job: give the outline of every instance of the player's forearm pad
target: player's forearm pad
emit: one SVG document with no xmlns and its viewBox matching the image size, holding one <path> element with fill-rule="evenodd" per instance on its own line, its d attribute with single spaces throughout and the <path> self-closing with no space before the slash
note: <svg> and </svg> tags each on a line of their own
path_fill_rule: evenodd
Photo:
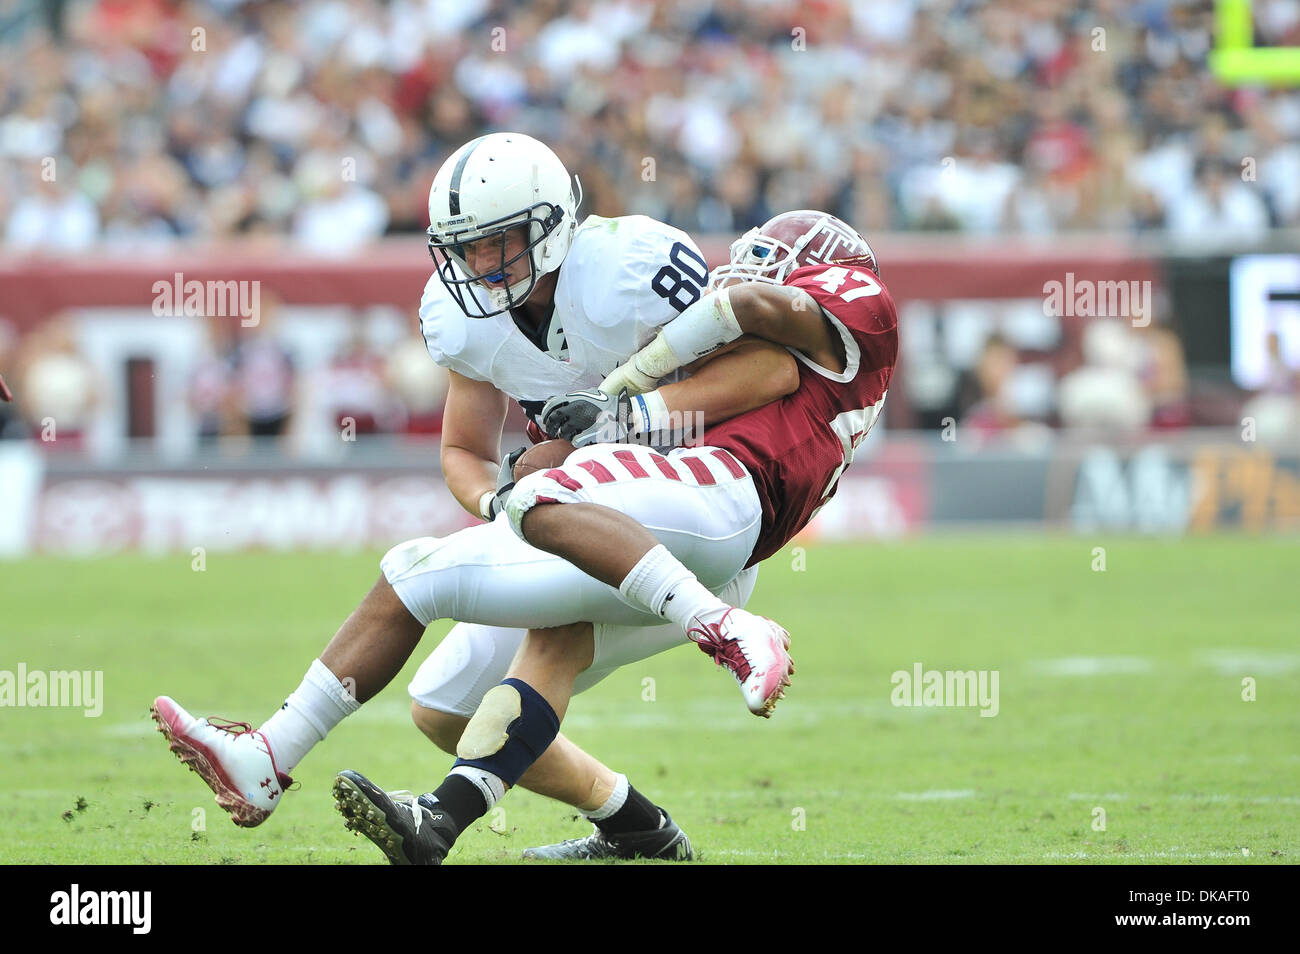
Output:
<svg viewBox="0 0 1300 954">
<path fill-rule="evenodd" d="M 636 356 L 635 363 L 640 370 L 656 378 L 660 378 L 738 338 L 744 333 L 736 318 L 731 304 L 729 287 L 705 295 L 662 328 L 658 336 Z"/>
</svg>

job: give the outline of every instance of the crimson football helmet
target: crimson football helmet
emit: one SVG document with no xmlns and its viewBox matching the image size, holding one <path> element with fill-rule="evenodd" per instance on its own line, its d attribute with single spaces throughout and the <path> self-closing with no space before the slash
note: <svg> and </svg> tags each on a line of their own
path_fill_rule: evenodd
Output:
<svg viewBox="0 0 1300 954">
<path fill-rule="evenodd" d="M 814 210 L 798 210 L 780 214 L 746 233 L 730 246 L 730 262 L 714 270 L 710 284 L 712 290 L 738 280 L 782 284 L 791 271 L 802 266 L 842 260 L 865 259 L 871 270 L 879 276 L 878 263 L 867 241 L 857 232 L 841 220 L 827 213 Z"/>
</svg>

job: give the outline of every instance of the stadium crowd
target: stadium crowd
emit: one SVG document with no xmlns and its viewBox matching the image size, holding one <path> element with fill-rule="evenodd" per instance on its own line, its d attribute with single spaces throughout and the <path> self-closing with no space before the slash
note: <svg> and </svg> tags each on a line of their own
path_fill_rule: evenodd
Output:
<svg viewBox="0 0 1300 954">
<path fill-rule="evenodd" d="M 1075 229 L 1209 231 L 1247 241 L 1300 219 L 1300 91 L 1220 88 L 1204 67 L 1213 36 L 1210 3 L 1157 0 L 812 0 L 578 0 L 305 0 L 293 3 L 210 0 L 74 0 L 12 5 L 0 23 L 0 215 L 8 248 L 68 251 L 101 244 L 116 250 L 244 236 L 287 235 L 308 249 L 343 255 L 381 234 L 422 230 L 428 182 L 449 151 L 488 128 L 517 128 L 551 141 L 586 185 L 588 209 L 601 215 L 641 211 L 693 232 L 735 233 L 789 207 L 822 207 L 868 230 L 911 229 L 1044 233 Z M 1259 0 L 1256 19 L 1261 43 L 1300 44 L 1300 2 Z"/>
<path fill-rule="evenodd" d="M 344 256 L 385 234 L 423 231 L 428 183 L 452 149 L 487 130 L 517 128 L 550 142 L 583 183 L 587 213 L 652 215 L 698 235 L 736 234 L 787 208 L 822 207 L 872 233 L 897 229 L 1040 234 L 1094 229 L 1251 243 L 1275 228 L 1300 226 L 1300 89 L 1221 88 L 1205 68 L 1213 28 L 1210 4 L 1175 0 L 666 0 L 299 0 L 72 0 L 10 4 L 0 17 L 0 248 L 8 254 L 59 255 L 90 249 L 124 255 L 208 242 L 293 244 L 318 254 Z M 361 432 L 436 432 L 438 409 L 423 398 L 418 338 L 400 359 L 351 342 L 328 364 L 304 369 L 271 333 L 241 341 L 213 339 L 185 394 L 201 437 L 282 434 L 305 403 L 317 418 L 354 419 Z M 1047 389 L 1029 386 L 1008 344 L 995 336 L 963 378 L 954 403 L 932 407 L 993 433 L 1034 421 L 1176 427 L 1189 422 L 1181 345 L 1167 330 L 1120 342 L 1113 330 L 1095 334 L 1079 361 L 1057 370 Z M 0 416 L 0 434 L 36 433 L 45 401 L 74 423 L 103 395 L 64 321 L 15 340 L 0 316 L 0 357 L 7 354 L 27 397 L 28 426 Z M 1258 43 L 1300 46 L 1300 0 L 1260 0 L 1254 5 Z M 321 405 L 311 394 L 350 394 L 351 407 Z"/>
</svg>

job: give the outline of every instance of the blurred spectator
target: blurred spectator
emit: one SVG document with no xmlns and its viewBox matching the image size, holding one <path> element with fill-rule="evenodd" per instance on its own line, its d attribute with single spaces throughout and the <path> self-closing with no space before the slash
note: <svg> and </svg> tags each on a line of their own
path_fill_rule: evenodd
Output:
<svg viewBox="0 0 1300 954">
<path fill-rule="evenodd" d="M 1064 427 L 1094 429 L 1112 434 L 1135 433 L 1146 428 L 1151 418 L 1151 402 L 1137 374 L 1138 352 L 1132 328 L 1125 322 L 1107 319 L 1092 319 L 1085 328 L 1082 340 L 1084 363 L 1064 376 L 1059 383 L 1058 404 L 1061 423 Z"/>
<path fill-rule="evenodd" d="M 1143 346 L 1140 370 L 1140 380 L 1151 407 L 1151 426 L 1158 429 L 1186 428 L 1191 422 L 1188 377 L 1181 341 L 1169 328 L 1158 324 L 1149 324 L 1136 335 Z"/>
<path fill-rule="evenodd" d="M 329 364 L 313 384 L 318 393 L 317 400 L 337 430 L 358 435 L 395 430 L 397 410 L 384 382 L 384 364 L 382 358 L 372 351 L 366 338 L 364 326 L 358 322 L 353 325 L 350 336 Z"/>
<path fill-rule="evenodd" d="M 1260 390 L 1265 393 L 1289 395 L 1300 395 L 1300 368 L 1289 367 L 1282 352 L 1281 337 L 1277 331 L 1270 331 L 1266 339 L 1267 367 L 1265 381 Z"/>
<path fill-rule="evenodd" d="M 56 316 L 30 333 L 24 343 L 17 380 L 12 388 L 27 422 L 29 432 L 51 450 L 81 450 L 84 446 L 85 431 L 93 412 L 105 393 L 92 367 L 82 354 L 75 325 L 68 316 Z"/>
<path fill-rule="evenodd" d="M 61 162 L 52 159 L 48 165 L 30 162 L 23 176 L 28 187 L 19 191 L 20 196 L 14 203 L 5 227 L 5 245 L 17 251 L 39 251 L 54 253 L 83 251 L 94 243 L 99 232 L 99 218 L 94 204 L 87 196 L 70 185 L 74 175 L 70 162 L 65 159 Z"/>
<path fill-rule="evenodd" d="M 286 434 L 294 403 L 295 373 L 289 353 L 273 336 L 275 305 L 264 293 L 262 297 L 259 325 L 244 331 L 236 344 L 232 358 L 232 386 L 236 406 L 245 433 L 253 437 L 277 437 Z"/>
<path fill-rule="evenodd" d="M 17 364 L 17 333 L 7 321 L 0 320 L 0 380 L 17 381 L 17 377 L 14 372 Z M 19 404 L 7 402 L 0 400 L 0 440 L 21 438 L 28 435 L 19 410 Z M 15 395 L 15 401 L 21 400 Z"/>
<path fill-rule="evenodd" d="M 309 197 L 298 212 L 294 226 L 294 238 L 305 249 L 318 254 L 340 256 L 354 252 L 383 234 L 388 218 L 388 210 L 381 197 L 366 187 L 343 179 L 350 157 L 333 158 L 322 155 L 308 158 L 299 173 L 301 193 Z"/>
<path fill-rule="evenodd" d="M 1194 188 L 1172 201 L 1168 213 L 1168 230 L 1175 239 L 1183 241 L 1219 241 L 1237 244 L 1258 242 L 1266 235 L 1269 225 L 1267 209 L 1258 191 L 1241 181 L 1237 168 L 1219 159 L 1204 159 L 1198 164 Z"/>
<path fill-rule="evenodd" d="M 1255 439 L 1263 443 L 1285 443 L 1294 444 L 1300 431 L 1300 398 L 1276 394 L 1262 394 L 1250 399 L 1242 409 L 1242 419 L 1253 423 Z"/>
<path fill-rule="evenodd" d="M 424 339 L 420 337 L 411 337 L 399 344 L 390 355 L 386 368 L 386 380 L 404 409 L 403 432 L 409 435 L 437 435 L 441 433 L 442 410 L 449 383 L 447 370 L 430 360 Z"/>
<path fill-rule="evenodd" d="M 1262 148 L 1256 162 L 1256 173 L 1276 223 L 1284 227 L 1300 227 L 1300 142 L 1287 138 L 1263 109 L 1257 109 L 1253 115 L 1253 130 Z"/>
<path fill-rule="evenodd" d="M 961 387 L 964 394 L 961 402 L 966 409 L 960 425 L 973 429 L 982 436 L 990 436 L 1014 428 L 1019 422 L 1013 406 L 1011 381 L 1019 359 L 1016 349 L 996 333 L 988 338 L 977 362 Z"/>
<path fill-rule="evenodd" d="M 919 228 L 954 228 L 987 235 L 1003 229 L 1014 192 L 1023 177 L 1022 171 L 1006 160 L 991 129 L 970 129 L 954 157 L 946 157 L 940 165 L 920 168 L 905 176 L 900 186 L 905 217 L 910 224 Z"/>
<path fill-rule="evenodd" d="M 1263 442 L 1293 442 L 1300 437 L 1300 370 L 1288 367 L 1282 352 L 1280 335 L 1275 331 L 1269 334 L 1266 345 L 1269 365 L 1265 382 L 1258 393 L 1245 403 L 1241 413 L 1243 419 L 1253 422 L 1256 438 Z"/>
<path fill-rule="evenodd" d="M 221 319 L 206 319 L 203 346 L 196 364 L 188 376 L 188 403 L 196 419 L 197 431 L 200 443 L 207 444 L 224 435 L 235 433 L 232 380 L 233 366 L 226 322 Z"/>
</svg>

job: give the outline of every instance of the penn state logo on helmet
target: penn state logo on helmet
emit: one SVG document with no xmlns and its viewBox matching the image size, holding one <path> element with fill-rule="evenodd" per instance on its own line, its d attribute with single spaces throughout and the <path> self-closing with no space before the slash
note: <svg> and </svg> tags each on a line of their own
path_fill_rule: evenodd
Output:
<svg viewBox="0 0 1300 954">
<path fill-rule="evenodd" d="M 731 247 L 729 263 L 714 270 L 709 288 L 717 288 L 736 280 L 782 284 L 792 271 L 803 266 L 850 259 L 865 259 L 874 273 L 880 274 L 876 257 L 864 237 L 846 223 L 828 213 L 814 210 L 798 210 L 779 214 L 741 236 Z"/>
<path fill-rule="evenodd" d="M 428 243 L 440 279 L 468 318 L 490 317 L 521 305 L 535 289 L 539 278 L 560 266 L 571 245 L 582 189 L 553 151 L 537 140 L 519 133 L 495 133 L 476 138 L 457 149 L 439 169 L 430 188 Z"/>
</svg>

